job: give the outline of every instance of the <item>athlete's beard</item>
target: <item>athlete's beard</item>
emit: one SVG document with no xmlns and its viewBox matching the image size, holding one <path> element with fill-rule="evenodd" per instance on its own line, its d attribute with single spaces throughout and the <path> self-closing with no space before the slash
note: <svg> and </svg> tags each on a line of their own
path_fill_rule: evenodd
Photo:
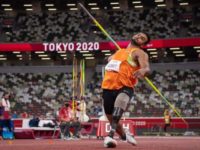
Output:
<svg viewBox="0 0 200 150">
<path fill-rule="evenodd" d="M 131 39 L 131 44 L 136 46 L 138 47 L 142 46 L 140 44 L 139 45 L 135 39 Z"/>
</svg>

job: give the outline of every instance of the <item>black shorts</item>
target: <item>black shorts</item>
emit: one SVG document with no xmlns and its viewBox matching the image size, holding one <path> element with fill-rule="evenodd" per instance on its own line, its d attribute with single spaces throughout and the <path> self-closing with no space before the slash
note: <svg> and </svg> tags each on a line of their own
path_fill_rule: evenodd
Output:
<svg viewBox="0 0 200 150">
<path fill-rule="evenodd" d="M 117 97 L 119 93 L 126 93 L 130 98 L 131 99 L 133 95 L 133 88 L 128 87 L 124 87 L 118 90 L 111 90 L 103 89 L 103 95 L 102 93 L 103 103 L 105 114 L 112 114 L 114 108 L 114 104 Z"/>
<path fill-rule="evenodd" d="M 170 124 L 167 123 L 163 126 L 167 127 L 170 127 Z"/>
</svg>

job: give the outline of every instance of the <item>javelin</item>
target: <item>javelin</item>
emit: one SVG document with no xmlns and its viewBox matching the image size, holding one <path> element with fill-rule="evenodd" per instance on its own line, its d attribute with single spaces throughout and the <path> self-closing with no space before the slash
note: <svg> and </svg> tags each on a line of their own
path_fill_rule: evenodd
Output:
<svg viewBox="0 0 200 150">
<path fill-rule="evenodd" d="M 117 48 L 117 49 L 121 49 L 120 47 L 115 41 L 99 23 L 90 13 L 81 3 L 78 3 L 81 7 L 88 15 L 96 25 L 105 35 L 105 36 L 109 38 Z M 163 95 L 158 89 L 152 82 L 149 78 L 148 80 L 148 77 L 145 77 L 145 79 L 149 85 L 153 88 L 155 92 L 163 98 L 163 99 L 171 108 L 177 115 L 178 116 L 182 119 L 185 124 L 188 125 L 186 121 L 184 119 L 180 114 L 173 106 Z"/>
</svg>

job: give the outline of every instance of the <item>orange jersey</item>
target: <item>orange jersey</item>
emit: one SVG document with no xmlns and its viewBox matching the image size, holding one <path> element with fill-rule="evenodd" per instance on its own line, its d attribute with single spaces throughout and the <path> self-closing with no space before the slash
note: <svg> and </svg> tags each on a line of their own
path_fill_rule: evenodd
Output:
<svg viewBox="0 0 200 150">
<path fill-rule="evenodd" d="M 117 90 L 125 86 L 133 88 L 136 84 L 138 79 L 134 78 L 133 74 L 136 70 L 140 69 L 136 62 L 133 61 L 131 54 L 134 51 L 138 49 L 134 48 L 128 48 L 126 49 L 121 49 L 116 52 L 112 57 L 112 58 L 108 63 L 105 68 L 105 75 L 102 84 L 102 88 L 105 89 L 113 90 Z"/>
</svg>

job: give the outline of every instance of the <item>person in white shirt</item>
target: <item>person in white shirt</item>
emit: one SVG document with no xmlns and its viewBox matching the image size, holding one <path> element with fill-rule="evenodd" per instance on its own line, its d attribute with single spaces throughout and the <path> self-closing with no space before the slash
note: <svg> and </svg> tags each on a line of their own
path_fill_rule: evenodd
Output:
<svg viewBox="0 0 200 150">
<path fill-rule="evenodd" d="M 10 109 L 11 107 L 9 99 L 10 99 L 10 94 L 9 92 L 5 92 L 1 100 L 1 102 L 0 102 L 3 108 L 3 113 L 4 127 L 8 127 L 10 131 L 13 131 L 13 129 L 10 113 Z"/>
<path fill-rule="evenodd" d="M 6 92 L 6 94 L 5 92 L 1 100 L 1 103 L 4 109 L 4 119 L 9 119 L 10 117 L 10 107 L 11 107 L 9 99 L 10 97 L 10 93 Z"/>
</svg>

